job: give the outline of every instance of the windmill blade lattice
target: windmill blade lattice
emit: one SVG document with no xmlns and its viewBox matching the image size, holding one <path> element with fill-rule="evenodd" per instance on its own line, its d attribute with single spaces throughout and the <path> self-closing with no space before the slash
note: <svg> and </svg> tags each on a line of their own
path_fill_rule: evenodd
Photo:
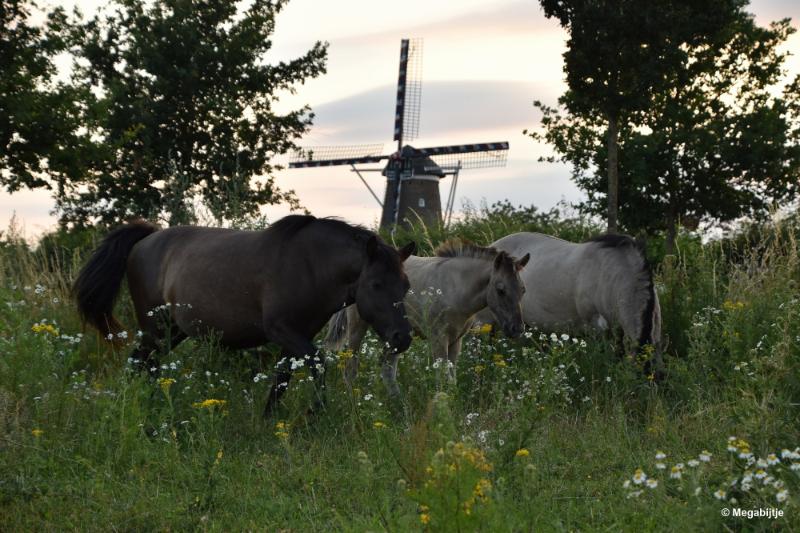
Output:
<svg viewBox="0 0 800 533">
<path fill-rule="evenodd" d="M 496 142 L 492 143 L 480 143 L 453 145 L 422 148 L 414 148 L 414 156 L 429 156 L 487 151 L 508 150 L 509 146 L 508 142 Z"/>
<path fill-rule="evenodd" d="M 438 165 L 443 168 L 450 167 L 450 168 L 458 166 L 462 170 L 469 169 L 496 168 L 506 166 L 507 162 L 508 150 L 494 150 L 488 151 L 465 153 L 453 153 L 444 155 L 432 156 L 431 159 Z"/>
<path fill-rule="evenodd" d="M 339 165 L 347 165 L 378 162 L 389 157 L 382 154 L 384 144 L 364 144 L 362 145 L 336 146 L 322 146 L 304 147 L 294 152 L 289 164 L 289 168 L 317 167 Z"/>
<path fill-rule="evenodd" d="M 422 39 L 402 39 L 401 46 L 394 131 L 393 140 L 398 141 L 398 148 L 402 148 L 402 143 L 418 137 L 422 84 L 422 56 L 423 48 Z"/>
</svg>

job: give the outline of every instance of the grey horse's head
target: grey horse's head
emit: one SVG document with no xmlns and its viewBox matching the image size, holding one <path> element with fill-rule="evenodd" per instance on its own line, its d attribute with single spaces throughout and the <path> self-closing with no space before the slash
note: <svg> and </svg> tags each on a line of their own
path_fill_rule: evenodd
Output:
<svg viewBox="0 0 800 533">
<path fill-rule="evenodd" d="M 521 301 L 526 289 L 518 272 L 529 262 L 530 253 L 518 260 L 502 251 L 495 257 L 491 271 L 486 297 L 488 305 L 506 336 L 511 338 L 518 337 L 524 330 L 524 323 L 522 315 Z"/>
</svg>

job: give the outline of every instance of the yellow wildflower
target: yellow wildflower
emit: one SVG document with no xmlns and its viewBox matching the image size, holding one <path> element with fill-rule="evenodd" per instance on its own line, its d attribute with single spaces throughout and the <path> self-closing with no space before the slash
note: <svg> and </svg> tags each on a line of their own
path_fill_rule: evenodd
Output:
<svg viewBox="0 0 800 533">
<path fill-rule="evenodd" d="M 37 438 L 41 437 L 44 433 L 44 431 L 40 429 L 33 429 L 31 432 L 32 435 L 36 438 Z"/>
<path fill-rule="evenodd" d="M 347 366 L 347 361 L 353 358 L 353 350 L 345 350 L 338 352 L 337 357 L 338 355 L 338 361 L 337 366 L 339 369 L 343 369 Z"/>
<path fill-rule="evenodd" d="M 287 422 L 283 421 L 278 421 L 275 426 L 276 430 L 274 434 L 277 437 L 284 440 L 287 440 L 289 436 L 289 430 L 290 426 Z"/>
<path fill-rule="evenodd" d="M 220 407 L 220 408 L 225 406 L 227 402 L 226 400 L 214 399 L 208 399 L 201 402 L 196 402 L 191 405 L 195 408 L 208 409 L 210 410 L 215 407 Z"/>
<path fill-rule="evenodd" d="M 726 310 L 731 311 L 741 310 L 745 307 L 745 303 L 741 301 L 737 301 L 725 300 L 722 307 Z"/>
<path fill-rule="evenodd" d="M 478 499 L 486 501 L 488 492 L 491 491 L 492 485 L 489 479 L 485 478 L 480 478 L 473 490 L 473 496 Z"/>
<path fill-rule="evenodd" d="M 170 387 L 174 384 L 176 380 L 172 378 L 162 378 L 157 379 L 157 383 L 161 388 L 164 394 L 168 394 Z"/>
<path fill-rule="evenodd" d="M 527 457 L 531 454 L 530 453 L 526 448 L 522 448 L 518 450 L 517 450 L 515 455 L 518 457 Z"/>
<path fill-rule="evenodd" d="M 481 326 L 473 328 L 471 332 L 475 334 L 487 334 L 491 332 L 492 330 L 492 325 L 490 324 L 482 324 Z"/>
<path fill-rule="evenodd" d="M 504 359 L 502 354 L 494 354 L 493 357 L 494 365 L 498 367 L 506 367 L 507 365 L 506 361 Z"/>
<path fill-rule="evenodd" d="M 48 333 L 54 336 L 58 336 L 59 332 L 53 325 L 49 324 L 43 324 L 35 323 L 30 329 L 35 333 Z"/>
<path fill-rule="evenodd" d="M 482 373 L 485 369 L 485 366 L 483 365 L 478 364 L 473 367 L 473 371 L 477 374 L 478 374 Z"/>
<path fill-rule="evenodd" d="M 381 429 L 386 427 L 386 425 L 384 422 L 380 421 L 376 421 L 373 423 L 373 427 L 376 429 Z"/>
<path fill-rule="evenodd" d="M 427 525 L 430 521 L 430 515 L 427 513 L 421 513 L 419 519 L 420 517 L 420 521 L 423 525 Z"/>
</svg>

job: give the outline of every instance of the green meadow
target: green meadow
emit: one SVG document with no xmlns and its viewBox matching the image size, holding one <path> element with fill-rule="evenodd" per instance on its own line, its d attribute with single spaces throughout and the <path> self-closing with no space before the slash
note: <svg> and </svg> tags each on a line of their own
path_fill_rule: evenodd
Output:
<svg viewBox="0 0 800 533">
<path fill-rule="evenodd" d="M 797 217 L 780 222 L 745 228 L 728 238 L 703 242 L 691 234 L 680 235 L 676 255 L 662 256 L 663 242 L 648 243 L 663 315 L 667 380 L 656 385 L 645 378 L 636 361 L 621 356 L 615 337 L 580 331 L 530 331 L 513 342 L 480 329 L 468 334 L 452 385 L 425 339 L 417 338 L 399 361 L 403 403 L 389 402 L 379 375 L 380 341 L 371 335 L 362 349 L 358 381 L 350 390 L 340 372 L 351 353 L 326 352 L 326 410 L 310 413 L 316 388 L 301 365 L 275 418 L 261 417 L 277 352 L 269 345 L 260 353 L 223 351 L 212 339 L 186 341 L 163 358 L 159 380 L 133 371 L 127 358 L 138 337 L 130 301 L 123 292 L 117 314 L 129 330 L 112 345 L 82 326 L 70 296 L 70 283 L 100 235 L 51 235 L 34 248 L 7 231 L 0 247 L 0 531 L 186 531 L 752 531 L 800 528 L 800 301 Z M 496 206 L 472 213 L 446 231 L 417 228 L 397 239 L 415 238 L 425 254 L 448 236 L 462 236 L 482 245 L 513 231 L 536 230 L 580 241 L 599 229 L 579 219 Z M 733 517 L 736 510 L 774 509 L 778 517 Z"/>
</svg>

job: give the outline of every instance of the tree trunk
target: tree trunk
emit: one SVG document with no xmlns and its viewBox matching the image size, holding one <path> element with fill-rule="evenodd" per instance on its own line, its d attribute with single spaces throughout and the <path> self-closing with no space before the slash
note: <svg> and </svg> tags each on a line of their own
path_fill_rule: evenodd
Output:
<svg viewBox="0 0 800 533">
<path fill-rule="evenodd" d="M 667 220 L 665 251 L 666 255 L 674 255 L 675 253 L 677 232 L 677 220 L 676 211 L 674 207 L 670 206 L 668 209 Z"/>
<path fill-rule="evenodd" d="M 607 217 L 608 227 L 607 231 L 610 233 L 617 233 L 618 229 L 618 193 L 619 187 L 618 164 L 618 117 L 616 111 L 609 111 L 607 114 L 608 123 L 607 136 L 607 157 L 608 197 L 608 204 Z"/>
</svg>

